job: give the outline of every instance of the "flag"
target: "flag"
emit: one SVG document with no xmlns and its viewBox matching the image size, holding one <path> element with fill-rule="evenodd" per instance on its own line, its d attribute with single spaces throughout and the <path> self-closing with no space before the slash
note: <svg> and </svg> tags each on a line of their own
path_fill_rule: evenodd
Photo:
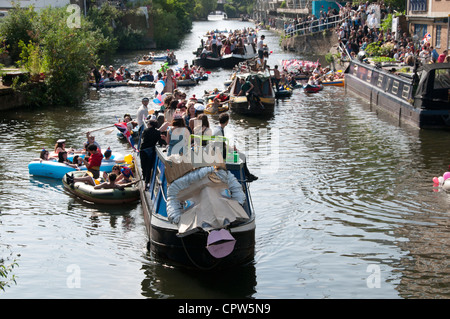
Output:
<svg viewBox="0 0 450 319">
<path fill-rule="evenodd" d="M 132 138 L 132 135 L 130 130 L 128 130 L 127 123 L 123 122 L 119 122 L 121 123 L 116 123 L 114 124 L 115 126 L 125 137 L 134 150 L 138 150 L 135 147 L 134 142 Z"/>
<path fill-rule="evenodd" d="M 422 40 L 422 43 L 429 42 L 430 42 L 431 38 L 431 34 L 428 32 L 427 32 Z"/>
<path fill-rule="evenodd" d="M 337 2 L 334 2 L 338 5 L 339 9 L 343 9 L 343 6 Z"/>
</svg>

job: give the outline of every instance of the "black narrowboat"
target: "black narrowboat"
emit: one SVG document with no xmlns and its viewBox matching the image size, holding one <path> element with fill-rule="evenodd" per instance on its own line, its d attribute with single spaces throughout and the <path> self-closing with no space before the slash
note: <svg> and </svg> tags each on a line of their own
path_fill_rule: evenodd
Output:
<svg viewBox="0 0 450 319">
<path fill-rule="evenodd" d="M 345 90 L 355 93 L 369 101 L 371 110 L 390 115 L 400 124 L 404 123 L 420 129 L 450 129 L 450 63 L 425 64 L 412 73 L 401 73 L 401 67 L 374 65 L 362 62 L 354 58 L 345 72 Z"/>
</svg>

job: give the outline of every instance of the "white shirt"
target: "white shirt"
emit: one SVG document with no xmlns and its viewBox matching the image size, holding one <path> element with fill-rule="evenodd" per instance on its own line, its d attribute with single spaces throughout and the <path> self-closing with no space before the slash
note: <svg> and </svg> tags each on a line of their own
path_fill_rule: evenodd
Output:
<svg viewBox="0 0 450 319">
<path fill-rule="evenodd" d="M 258 50 L 263 50 L 264 48 L 264 41 L 262 40 L 261 39 L 258 43 Z"/>
<path fill-rule="evenodd" d="M 137 113 L 137 122 L 139 127 L 141 127 L 146 122 L 144 122 L 146 119 L 148 115 L 148 107 L 147 107 L 142 104 L 138 110 Z"/>
</svg>

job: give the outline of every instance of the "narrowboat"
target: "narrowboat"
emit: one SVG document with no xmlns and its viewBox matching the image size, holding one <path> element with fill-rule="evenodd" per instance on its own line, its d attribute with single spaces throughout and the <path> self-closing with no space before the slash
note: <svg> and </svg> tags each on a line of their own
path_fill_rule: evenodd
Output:
<svg viewBox="0 0 450 319">
<path fill-rule="evenodd" d="M 155 150 L 156 154 L 149 185 L 143 181 L 139 183 L 140 195 L 148 238 L 147 246 L 151 254 L 165 263 L 186 268 L 206 270 L 230 268 L 250 263 L 254 260 L 255 236 L 255 216 L 247 182 L 245 178 L 244 163 L 235 157 L 224 162 L 221 152 L 211 160 L 197 160 L 194 151 L 191 149 L 191 158 L 174 155 L 168 157 L 165 148 L 157 146 Z M 142 180 L 142 167 L 139 156 L 134 155 L 137 176 Z"/>
<path fill-rule="evenodd" d="M 247 73 L 236 76 L 231 85 L 229 101 L 229 106 L 230 110 L 236 113 L 251 116 L 268 116 L 273 115 L 275 103 L 275 94 L 270 76 L 259 73 Z M 239 94 L 241 87 L 240 79 L 242 78 L 251 82 L 254 86 L 250 95 L 239 96 Z"/>
<path fill-rule="evenodd" d="M 417 68 L 416 72 L 403 73 L 405 66 L 396 67 L 392 65 L 387 66 L 367 64 L 357 59 L 352 59 L 345 73 L 345 90 L 355 93 L 369 101 L 371 110 L 387 114 L 401 124 L 406 124 L 419 129 L 450 129 L 450 63 L 444 63 L 426 64 Z"/>
<path fill-rule="evenodd" d="M 243 51 L 245 52 L 235 53 L 229 54 L 218 57 L 212 56 L 213 55 L 200 54 L 197 58 L 193 60 L 193 64 L 200 67 L 204 67 L 206 69 L 220 68 L 229 69 L 233 69 L 237 65 L 250 59 L 257 58 L 258 54 L 255 48 L 252 44 L 245 44 Z"/>
</svg>

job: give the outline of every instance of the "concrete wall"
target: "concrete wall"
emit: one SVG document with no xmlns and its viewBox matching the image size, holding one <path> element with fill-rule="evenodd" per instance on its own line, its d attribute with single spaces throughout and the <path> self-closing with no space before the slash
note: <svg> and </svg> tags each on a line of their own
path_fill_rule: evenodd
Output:
<svg viewBox="0 0 450 319">
<path fill-rule="evenodd" d="M 15 2 L 20 4 L 21 7 L 27 7 L 31 5 L 32 5 L 36 8 L 44 8 L 48 6 L 59 7 L 63 7 L 69 4 L 71 0 L 16 0 Z M 0 8 L 6 9 L 11 8 L 12 8 L 12 1 L 10 0 L 0 0 Z"/>
<path fill-rule="evenodd" d="M 329 52 L 330 48 L 338 44 L 338 38 L 336 33 L 330 29 L 325 32 L 321 32 L 310 35 L 297 36 L 289 38 L 283 39 L 281 43 L 281 47 L 285 50 L 293 51 L 297 53 L 310 54 L 324 55 Z"/>
</svg>

